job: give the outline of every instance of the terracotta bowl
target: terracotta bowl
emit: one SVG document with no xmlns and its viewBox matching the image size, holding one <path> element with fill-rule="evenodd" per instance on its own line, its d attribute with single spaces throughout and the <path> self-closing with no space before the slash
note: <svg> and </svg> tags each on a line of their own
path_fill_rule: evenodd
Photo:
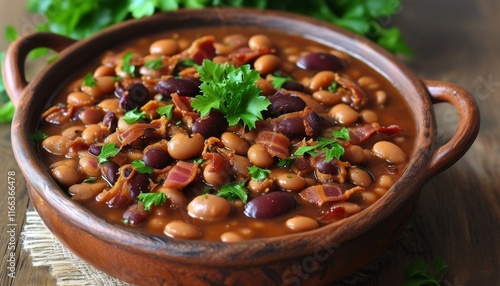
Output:
<svg viewBox="0 0 500 286">
<path fill-rule="evenodd" d="M 456 162 L 468 149 L 476 137 L 479 127 L 479 111 L 472 95 L 461 87 L 452 84 L 418 79 L 399 61 L 381 48 L 358 36 L 321 21 L 281 12 L 240 9 L 208 9 L 204 10 L 189 10 L 160 14 L 142 20 L 126 22 L 108 29 L 86 40 L 77 42 L 54 34 L 38 33 L 24 36 L 12 44 L 7 53 L 3 69 L 4 79 L 10 96 L 17 108 L 12 127 L 12 144 L 17 161 L 28 184 L 29 193 L 36 209 L 47 226 L 59 240 L 81 258 L 104 272 L 128 282 L 144 285 L 277 285 L 281 284 L 302 285 L 321 285 L 350 274 L 384 252 L 408 221 L 418 200 L 420 189 L 427 180 Z M 415 148 L 403 175 L 381 199 L 367 209 L 348 218 L 313 231 L 279 237 L 228 243 L 205 241 L 189 241 L 151 236 L 107 222 L 71 200 L 55 182 L 40 160 L 35 144 L 29 138 L 37 128 L 41 114 L 56 92 L 63 86 L 66 79 L 76 76 L 80 69 L 106 51 L 128 41 L 179 28 L 223 25 L 234 26 L 248 26 L 281 31 L 297 35 L 303 35 L 345 52 L 363 61 L 389 79 L 404 97 L 410 107 L 416 126 Z M 457 131 L 447 144 L 436 146 L 436 124 L 433 103 L 447 102 L 457 108 L 459 119 Z M 24 62 L 28 52 L 39 47 L 47 47 L 61 52 L 57 61 L 49 65 L 28 84 L 25 79 Z"/>
</svg>

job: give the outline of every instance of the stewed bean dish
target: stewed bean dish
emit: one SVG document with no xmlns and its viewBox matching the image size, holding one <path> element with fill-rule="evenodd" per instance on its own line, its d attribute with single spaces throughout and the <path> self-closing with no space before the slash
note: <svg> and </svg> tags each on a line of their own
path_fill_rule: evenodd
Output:
<svg viewBox="0 0 500 286">
<path fill-rule="evenodd" d="M 249 28 L 203 28 L 178 31 L 138 41 L 112 51 L 103 51 L 102 57 L 89 65 L 58 94 L 56 102 L 43 113 L 39 132 L 41 156 L 54 179 L 71 198 L 105 219 L 155 235 L 184 239 L 218 240 L 228 242 L 290 234 L 315 229 L 363 211 L 382 197 L 401 175 L 412 152 L 415 129 L 409 110 L 398 91 L 382 76 L 350 55 L 307 39 L 275 31 L 266 31 Z"/>
</svg>

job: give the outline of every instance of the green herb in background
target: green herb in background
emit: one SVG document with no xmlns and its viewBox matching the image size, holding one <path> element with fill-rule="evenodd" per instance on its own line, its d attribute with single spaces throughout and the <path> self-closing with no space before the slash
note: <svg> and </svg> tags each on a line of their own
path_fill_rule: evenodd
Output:
<svg viewBox="0 0 500 286">
<path fill-rule="evenodd" d="M 413 262 L 405 268 L 405 278 L 403 286 L 421 286 L 434 285 L 439 286 L 444 276 L 444 273 L 448 266 L 445 262 L 443 257 L 439 256 L 433 259 L 429 266 L 427 263 L 422 260 L 417 260 Z"/>
<path fill-rule="evenodd" d="M 312 1 L 294 0 L 281 1 L 261 0 L 122 0 L 90 0 L 86 1 L 68 0 L 28 0 L 27 10 L 33 13 L 42 14 L 47 20 L 36 27 L 36 31 L 48 31 L 77 39 L 85 38 L 109 26 L 131 18 L 139 18 L 146 17 L 158 12 L 175 10 L 183 8 L 228 7 L 247 7 L 265 9 L 283 10 L 317 18 L 340 26 L 370 39 L 395 54 L 411 55 L 412 51 L 404 41 L 398 27 L 388 27 L 385 22 L 400 10 L 400 0 L 316 0 Z M 9 122 L 12 118 L 14 108 L 6 95 L 1 76 L 0 79 L 0 122 Z M 5 37 L 10 41 L 14 40 L 19 35 L 13 27 L 8 25 L 5 29 Z M 39 48 L 30 52 L 29 58 L 33 59 L 47 54 L 49 49 Z M 194 63 L 183 62 L 178 65 L 190 66 Z"/>
<path fill-rule="evenodd" d="M 97 85 L 97 81 L 94 77 L 92 73 L 90 73 L 90 72 L 86 74 L 83 81 L 83 86 L 91 87 L 95 87 Z"/>
</svg>

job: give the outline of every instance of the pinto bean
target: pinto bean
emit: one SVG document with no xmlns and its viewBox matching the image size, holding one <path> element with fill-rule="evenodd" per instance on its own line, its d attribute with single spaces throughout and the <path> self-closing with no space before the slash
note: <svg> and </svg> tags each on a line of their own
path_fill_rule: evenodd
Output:
<svg viewBox="0 0 500 286">
<path fill-rule="evenodd" d="M 79 167 L 81 172 L 89 177 L 99 177 L 101 173 L 100 170 L 97 158 L 93 156 L 87 155 L 89 156 L 84 156 L 80 158 L 79 163 Z"/>
<path fill-rule="evenodd" d="M 90 145 L 96 143 L 102 142 L 105 136 L 108 136 L 107 131 L 103 130 L 100 125 L 96 124 L 92 124 L 88 126 L 87 126 L 83 132 L 82 133 L 82 137 L 85 142 Z"/>
<path fill-rule="evenodd" d="M 358 79 L 358 83 L 362 88 L 370 90 L 375 90 L 379 88 L 380 86 L 380 84 L 373 78 L 369 76 L 363 76 Z"/>
<path fill-rule="evenodd" d="M 95 107 L 88 107 L 90 108 L 86 108 L 79 112 L 78 116 L 81 121 L 85 124 L 96 124 L 100 122 L 103 118 L 104 115 L 100 109 Z"/>
<path fill-rule="evenodd" d="M 280 63 L 280 59 L 276 56 L 272 54 L 267 54 L 261 56 L 255 60 L 254 65 L 254 69 L 256 69 L 261 75 L 265 75 L 269 74 L 273 72 L 279 67 Z"/>
<path fill-rule="evenodd" d="M 248 182 L 248 186 L 247 186 L 250 191 L 256 193 L 265 193 L 269 192 L 273 190 L 275 185 L 275 180 L 271 178 L 266 178 L 266 179 L 259 181 L 252 179 Z"/>
<path fill-rule="evenodd" d="M 273 95 L 276 91 L 276 90 L 272 84 L 268 81 L 260 77 L 259 77 L 257 81 L 256 86 L 260 88 L 261 89 L 263 94 L 269 96 Z"/>
<path fill-rule="evenodd" d="M 360 110 L 359 114 L 362 120 L 367 123 L 373 123 L 378 121 L 378 117 L 376 113 L 374 111 L 367 109 L 365 109 L 361 111 Z"/>
<path fill-rule="evenodd" d="M 262 49 L 271 48 L 272 44 L 271 45 L 271 41 L 266 35 L 258 34 L 253 36 L 248 40 L 248 46 L 253 50 L 257 50 Z"/>
<path fill-rule="evenodd" d="M 81 107 L 87 106 L 91 106 L 95 103 L 91 95 L 87 93 L 83 92 L 71 92 L 67 97 L 67 102 L 68 106 Z"/>
<path fill-rule="evenodd" d="M 81 125 L 77 125 L 75 126 L 71 126 L 63 130 L 64 131 L 60 134 L 63 136 L 72 140 L 76 139 L 76 138 L 81 136 L 82 133 L 85 128 L 85 126 Z"/>
<path fill-rule="evenodd" d="M 389 189 L 394 183 L 394 179 L 391 175 L 385 174 L 384 174 L 380 176 L 377 181 L 377 185 L 383 188 Z"/>
<path fill-rule="evenodd" d="M 65 187 L 69 187 L 70 186 L 81 182 L 84 180 L 84 176 L 80 174 L 77 170 L 78 162 L 75 160 L 67 159 L 69 160 L 63 160 L 66 162 L 62 162 L 56 165 L 51 168 L 51 173 L 53 177 L 60 184 Z"/>
<path fill-rule="evenodd" d="M 399 164 L 397 163 L 402 163 L 406 161 L 406 155 L 402 149 L 398 146 L 391 142 L 387 141 L 380 141 L 376 143 L 375 143 L 372 149 L 373 154 L 376 156 L 386 160 L 390 163 Z"/>
<path fill-rule="evenodd" d="M 213 167 L 213 163 L 208 163 L 204 170 L 203 171 L 203 177 L 205 182 L 209 185 L 213 186 L 220 187 L 224 185 L 229 182 L 230 178 L 228 172 L 223 169 L 215 171 L 210 171 Z"/>
<path fill-rule="evenodd" d="M 387 95 L 385 91 L 381 90 L 380 90 L 375 93 L 376 101 L 379 106 L 384 106 L 387 100 Z"/>
<path fill-rule="evenodd" d="M 187 239 L 198 239 L 202 236 L 202 232 L 200 228 L 192 224 L 183 221 L 177 220 L 173 220 L 166 225 L 164 229 L 164 232 L 167 236 L 176 238 Z"/>
<path fill-rule="evenodd" d="M 175 205 L 181 206 L 185 206 L 187 202 L 187 201 L 186 197 L 182 191 L 173 188 L 163 187 L 165 186 L 160 186 L 157 190 L 157 192 L 161 192 L 165 194 L 170 202 Z"/>
<path fill-rule="evenodd" d="M 187 208 L 190 216 L 198 219 L 210 221 L 214 221 L 222 219 L 228 216 L 232 212 L 232 207 L 230 203 L 225 199 L 221 197 L 215 195 L 209 194 L 204 194 L 196 197 L 188 204 Z"/>
<path fill-rule="evenodd" d="M 46 138 L 42 141 L 42 147 L 48 152 L 55 155 L 64 155 L 68 153 L 70 149 L 66 147 L 70 140 L 69 138 L 59 135 L 54 135 Z"/>
<path fill-rule="evenodd" d="M 105 99 L 101 101 L 98 105 L 98 107 L 102 109 L 105 112 L 121 113 L 122 111 L 121 107 L 119 105 L 119 99 L 117 98 L 111 98 L 109 99 Z"/>
<path fill-rule="evenodd" d="M 320 71 L 313 76 L 309 85 L 310 89 L 314 91 L 317 91 L 321 89 L 327 89 L 330 84 L 335 81 L 336 75 L 334 72 L 328 71 Z"/>
<path fill-rule="evenodd" d="M 154 42 L 150 45 L 149 50 L 150 54 L 156 55 L 160 55 L 171 56 L 175 54 L 179 51 L 179 47 L 177 42 L 176 40 L 168 39 L 162 39 Z"/>
<path fill-rule="evenodd" d="M 302 231 L 306 231 L 318 228 L 319 226 L 318 222 L 314 219 L 304 216 L 298 215 L 289 219 L 285 222 L 287 227 L 295 231 L 302 232 Z"/>
<path fill-rule="evenodd" d="M 229 46 L 233 50 L 246 46 L 248 42 L 248 38 L 240 34 L 230 34 L 232 35 L 225 36 L 223 39 L 223 43 Z"/>
<path fill-rule="evenodd" d="M 223 233 L 220 238 L 222 242 L 229 242 L 227 243 L 242 241 L 246 239 L 241 235 L 236 232 L 232 231 L 228 231 L 228 232 Z"/>
<path fill-rule="evenodd" d="M 356 111 L 348 105 L 343 103 L 339 103 L 331 108 L 329 112 L 329 115 L 336 121 L 344 126 L 348 126 L 354 123 L 358 120 L 359 116 L 358 112 Z"/>
<path fill-rule="evenodd" d="M 370 186 L 373 180 L 369 173 L 364 170 L 361 169 L 356 167 L 352 167 L 348 169 L 348 174 L 349 178 L 355 185 L 363 187 L 367 187 Z"/>
<path fill-rule="evenodd" d="M 226 132 L 221 135 L 221 141 L 224 145 L 226 147 L 235 151 L 236 153 L 237 154 L 242 155 L 246 155 L 249 148 L 249 145 L 245 140 L 241 138 L 237 135 L 231 132 Z"/>
<path fill-rule="evenodd" d="M 100 98 L 108 94 L 112 94 L 115 88 L 115 78 L 112 76 L 100 76 L 102 77 L 97 77 L 95 78 L 96 82 L 95 86 L 89 87 L 91 86 L 84 86 L 82 87 L 82 91 L 90 95 L 95 98 Z"/>
<path fill-rule="evenodd" d="M 194 133 L 191 137 L 183 133 L 175 134 L 167 144 L 168 150 L 169 155 L 173 158 L 179 160 L 186 160 L 191 158 L 197 156 L 201 155 L 204 147 L 204 139 L 202 135 L 198 133 Z"/>
<path fill-rule="evenodd" d="M 78 201 L 79 202 L 83 202 L 88 201 L 94 198 L 98 194 L 102 192 L 107 186 L 106 182 L 101 181 L 97 181 L 99 182 L 91 183 L 83 183 L 71 185 L 68 190 L 68 191 L 72 196 L 72 200 Z"/>
<path fill-rule="evenodd" d="M 342 157 L 342 159 L 349 162 L 354 165 L 363 164 L 367 159 L 363 148 L 357 145 L 349 145 L 344 148 L 345 151 Z"/>
<path fill-rule="evenodd" d="M 278 187 L 284 190 L 289 191 L 296 192 L 300 191 L 305 187 L 306 183 L 306 182 L 304 178 L 294 173 L 290 172 L 288 173 L 278 174 L 276 177 L 276 183 Z"/>
<path fill-rule="evenodd" d="M 318 90 L 313 93 L 312 96 L 315 100 L 325 105 L 330 106 L 341 102 L 342 100 L 341 96 L 335 93 L 331 92 L 327 90 Z"/>
<path fill-rule="evenodd" d="M 93 75 L 95 79 L 96 78 L 106 76 L 115 76 L 115 69 L 113 66 L 107 65 L 101 65 L 95 70 Z"/>
<path fill-rule="evenodd" d="M 273 163 L 274 165 L 274 160 L 273 156 L 271 156 L 264 145 L 260 144 L 253 144 L 248 150 L 247 155 L 250 162 L 256 166 L 261 168 L 265 168 L 270 167 Z"/>
</svg>

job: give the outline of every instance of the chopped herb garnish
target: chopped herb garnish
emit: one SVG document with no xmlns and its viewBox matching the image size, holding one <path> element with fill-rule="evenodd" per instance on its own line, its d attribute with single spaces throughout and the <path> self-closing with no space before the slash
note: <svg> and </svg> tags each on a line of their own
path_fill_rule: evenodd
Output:
<svg viewBox="0 0 500 286">
<path fill-rule="evenodd" d="M 85 179 L 81 182 L 84 183 L 93 183 L 95 182 L 97 178 L 93 177 L 89 177 Z"/>
<path fill-rule="evenodd" d="M 131 64 L 131 60 L 135 53 L 131 52 L 123 56 L 122 61 L 121 71 L 122 71 L 129 75 L 133 77 L 135 72 L 135 66 Z"/>
<path fill-rule="evenodd" d="M 107 143 L 102 147 L 101 152 L 97 158 L 98 158 L 98 163 L 101 164 L 105 162 L 107 162 L 109 157 L 113 157 L 117 155 L 120 151 L 121 150 L 115 147 L 115 143 Z"/>
<path fill-rule="evenodd" d="M 136 170 L 136 171 L 140 173 L 149 174 L 152 172 L 153 172 L 154 168 L 145 164 L 145 162 L 141 160 L 133 160 L 131 164 Z"/>
<path fill-rule="evenodd" d="M 83 86 L 91 87 L 95 87 L 97 84 L 97 82 L 92 73 L 91 74 L 90 72 L 86 74 L 83 81 Z"/>
<path fill-rule="evenodd" d="M 254 165 L 255 166 L 248 167 L 248 169 L 250 172 L 251 177 L 252 179 L 257 181 L 261 181 L 267 178 L 270 173 L 271 175 L 271 171 L 267 169 L 260 168 Z"/>
<path fill-rule="evenodd" d="M 197 158 L 199 159 L 193 159 L 192 162 L 197 163 L 200 165 L 204 163 L 206 160 L 202 158 Z"/>
<path fill-rule="evenodd" d="M 158 193 L 143 193 L 139 194 L 138 198 L 140 202 L 142 202 L 146 211 L 149 211 L 152 205 L 158 206 L 162 205 L 166 202 L 167 198 L 166 194 L 161 192 L 156 192 Z"/>
<path fill-rule="evenodd" d="M 171 104 L 169 105 L 168 105 L 160 107 L 156 110 L 158 114 L 163 115 L 161 116 L 166 116 L 166 117 L 169 121 L 172 117 L 173 111 L 173 105 Z"/>
<path fill-rule="evenodd" d="M 333 137 L 337 139 L 341 139 L 347 141 L 351 140 L 350 139 L 350 135 L 348 129 L 344 127 L 343 127 L 338 131 L 333 131 L 332 133 Z"/>
<path fill-rule="evenodd" d="M 334 139 L 322 137 L 318 137 L 316 141 L 315 141 L 313 145 L 308 145 L 299 147 L 293 154 L 297 156 L 302 156 L 306 154 L 310 154 L 312 156 L 318 156 L 321 151 L 325 156 L 325 162 L 329 162 L 335 158 L 339 159 L 343 155 L 345 151 L 343 146 L 339 142 Z"/>
<path fill-rule="evenodd" d="M 290 77 L 284 77 L 273 75 L 271 82 L 271 83 L 274 87 L 274 88 L 278 89 L 282 87 L 284 83 L 294 80 Z"/>
<path fill-rule="evenodd" d="M 297 158 L 292 156 L 291 157 L 284 159 L 280 159 L 277 164 L 278 167 L 282 167 L 287 168 L 291 166 L 295 161 Z"/>
<path fill-rule="evenodd" d="M 200 66 L 194 59 L 190 58 L 182 60 L 180 60 L 177 64 L 178 66 L 191 67 L 198 67 Z"/>
<path fill-rule="evenodd" d="M 153 69 L 157 70 L 163 68 L 164 66 L 162 61 L 162 57 L 158 57 L 158 58 L 151 60 L 146 60 L 144 65 L 146 68 Z"/>
<path fill-rule="evenodd" d="M 227 199 L 230 201 L 234 201 L 238 198 L 244 203 L 246 203 L 248 199 L 248 195 L 247 190 L 244 186 L 246 182 L 242 182 L 238 183 L 222 186 L 216 195 Z"/>
<path fill-rule="evenodd" d="M 128 124 L 136 123 L 137 122 L 146 118 L 145 115 L 145 113 L 143 112 L 138 111 L 136 106 L 134 109 L 127 111 L 123 117 L 124 121 Z"/>
<path fill-rule="evenodd" d="M 37 130 L 35 133 L 31 134 L 30 138 L 35 142 L 40 142 L 44 140 L 44 139 L 48 137 L 49 136 L 40 130 Z"/>
<path fill-rule="evenodd" d="M 265 110 L 270 103 L 266 97 L 260 95 L 261 89 L 255 85 L 260 76 L 259 72 L 250 68 L 250 65 L 244 65 L 237 68 L 232 65 L 220 65 L 209 60 L 204 60 L 202 66 L 197 69 L 200 74 L 201 85 L 200 88 L 203 94 L 193 98 L 191 105 L 193 109 L 201 113 L 201 116 L 206 116 L 212 108 L 221 111 L 225 116 L 230 126 L 235 125 L 241 121 L 246 126 L 250 129 L 255 128 L 256 121 L 263 119 L 261 112 Z"/>
<path fill-rule="evenodd" d="M 338 83 L 334 81 L 328 86 L 328 91 L 332 92 L 336 92 L 338 88 Z"/>
<path fill-rule="evenodd" d="M 405 279 L 403 283 L 404 286 L 415 286 L 434 285 L 439 286 L 444 276 L 444 273 L 448 266 L 445 262 L 443 257 L 439 256 L 433 259 L 430 266 L 422 260 L 417 260 L 413 262 L 405 268 Z"/>
<path fill-rule="evenodd" d="M 120 76 L 116 76 L 112 79 L 114 79 L 114 82 L 118 82 L 122 80 L 122 77 Z"/>
</svg>

